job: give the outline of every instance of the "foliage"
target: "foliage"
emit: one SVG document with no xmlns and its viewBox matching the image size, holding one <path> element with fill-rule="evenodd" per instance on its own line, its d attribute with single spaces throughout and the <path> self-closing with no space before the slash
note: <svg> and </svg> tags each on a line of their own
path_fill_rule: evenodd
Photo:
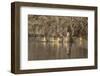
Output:
<svg viewBox="0 0 100 76">
<path fill-rule="evenodd" d="M 81 17 L 67 16 L 48 16 L 44 15 L 46 16 L 42 15 L 28 15 L 28 33 L 30 34 L 37 35 L 52 36 L 62 36 L 66 35 L 67 32 L 70 32 L 73 37 L 77 37 L 81 36 L 83 37 L 87 37 L 88 33 L 88 18 L 86 17 Z"/>
</svg>

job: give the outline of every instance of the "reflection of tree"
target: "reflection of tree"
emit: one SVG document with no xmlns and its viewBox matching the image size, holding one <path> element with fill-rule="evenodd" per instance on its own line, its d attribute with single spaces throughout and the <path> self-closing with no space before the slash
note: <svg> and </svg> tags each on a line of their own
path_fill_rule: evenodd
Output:
<svg viewBox="0 0 100 76">
<path fill-rule="evenodd" d="M 86 17 L 75 17 L 61 16 L 47 16 L 33 15 L 29 15 L 28 18 L 28 23 L 29 27 L 28 25 L 29 34 L 39 34 L 47 36 L 56 36 L 54 35 L 58 36 L 62 36 L 67 33 L 70 27 L 71 31 L 70 31 L 72 35 L 73 36 L 77 37 L 81 36 L 86 38 L 87 36 L 87 34 L 88 30 L 87 32 L 88 26 L 87 27 L 88 23 L 88 18 Z"/>
</svg>

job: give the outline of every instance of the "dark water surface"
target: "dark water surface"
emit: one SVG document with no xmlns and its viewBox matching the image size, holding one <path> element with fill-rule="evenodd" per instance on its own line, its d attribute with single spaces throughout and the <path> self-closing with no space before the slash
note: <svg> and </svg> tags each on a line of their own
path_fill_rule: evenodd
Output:
<svg viewBox="0 0 100 76">
<path fill-rule="evenodd" d="M 42 42 L 40 41 L 38 42 L 33 39 L 35 38 L 29 37 L 28 42 L 28 60 L 47 60 L 62 59 L 72 59 L 83 58 L 87 58 L 88 56 L 87 44 L 87 40 L 83 39 L 84 40 L 79 40 L 79 38 L 74 39 L 74 42 L 73 43 L 63 42 L 64 43 L 60 42 Z"/>
</svg>

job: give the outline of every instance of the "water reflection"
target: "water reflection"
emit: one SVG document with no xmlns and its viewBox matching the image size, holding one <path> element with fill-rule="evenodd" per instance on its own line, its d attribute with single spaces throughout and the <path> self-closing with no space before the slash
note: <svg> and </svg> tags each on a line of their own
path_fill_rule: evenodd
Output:
<svg viewBox="0 0 100 76">
<path fill-rule="evenodd" d="M 28 59 L 31 60 L 41 60 L 56 59 L 64 59 L 79 58 L 87 58 L 87 41 L 85 39 L 81 40 L 79 38 L 75 39 L 74 38 L 74 42 L 63 42 L 55 41 L 51 42 L 41 41 L 38 42 L 33 39 L 35 38 L 29 38 L 28 47 L 29 52 L 28 53 Z"/>
</svg>

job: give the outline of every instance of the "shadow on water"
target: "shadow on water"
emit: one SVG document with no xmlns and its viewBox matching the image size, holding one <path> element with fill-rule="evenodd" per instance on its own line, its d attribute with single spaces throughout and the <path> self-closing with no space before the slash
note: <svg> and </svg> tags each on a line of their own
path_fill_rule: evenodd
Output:
<svg viewBox="0 0 100 76">
<path fill-rule="evenodd" d="M 35 38 L 30 37 L 29 39 L 28 46 L 28 60 L 47 60 L 62 59 L 70 59 L 83 58 L 87 58 L 88 53 L 87 46 L 87 40 L 85 40 L 85 39 L 81 41 L 77 38 L 76 40 L 75 38 L 73 42 L 46 42 L 44 41 L 45 42 L 41 41 L 38 42 L 33 39 Z"/>
</svg>

